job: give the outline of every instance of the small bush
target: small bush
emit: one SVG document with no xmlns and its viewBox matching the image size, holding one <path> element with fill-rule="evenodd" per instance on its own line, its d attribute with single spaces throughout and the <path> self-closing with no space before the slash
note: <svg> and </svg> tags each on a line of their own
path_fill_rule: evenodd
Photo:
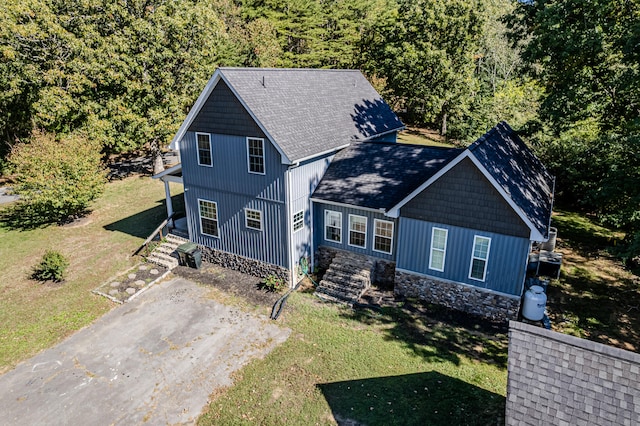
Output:
<svg viewBox="0 0 640 426">
<path fill-rule="evenodd" d="M 279 292 L 283 290 L 286 286 L 285 280 L 274 275 L 270 275 L 266 278 L 265 278 L 261 285 L 262 288 L 268 291 L 275 292 Z"/>
<path fill-rule="evenodd" d="M 36 267 L 32 276 L 35 280 L 44 281 L 51 280 L 57 282 L 63 281 L 66 269 L 69 265 L 68 261 L 60 252 L 48 250 L 44 255 L 40 263 Z"/>
</svg>

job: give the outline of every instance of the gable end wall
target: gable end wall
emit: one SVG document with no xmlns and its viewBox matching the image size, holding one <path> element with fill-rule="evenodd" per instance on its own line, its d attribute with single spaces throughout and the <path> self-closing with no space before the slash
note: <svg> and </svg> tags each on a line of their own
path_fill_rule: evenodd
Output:
<svg viewBox="0 0 640 426">
<path fill-rule="evenodd" d="M 529 229 L 498 192 L 470 160 L 466 158 L 406 204 L 401 210 L 401 216 L 425 221 L 450 224 L 455 226 L 508 235 L 528 238 L 530 234 Z"/>
<path fill-rule="evenodd" d="M 197 115 L 188 130 L 194 132 L 214 133 L 228 135 L 246 136 L 266 138 L 264 133 L 243 106 L 223 80 L 220 80 L 215 87 Z"/>
</svg>

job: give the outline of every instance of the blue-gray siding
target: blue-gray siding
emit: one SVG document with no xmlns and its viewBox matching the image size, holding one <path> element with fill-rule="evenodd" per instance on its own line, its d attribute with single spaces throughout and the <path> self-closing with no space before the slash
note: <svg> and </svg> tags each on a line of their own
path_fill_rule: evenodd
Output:
<svg viewBox="0 0 640 426">
<path fill-rule="evenodd" d="M 431 222 L 422 221 L 401 217 L 399 223 L 397 254 L 396 258 L 397 268 L 451 281 L 467 284 L 511 295 L 521 295 L 526 271 L 526 264 L 530 247 L 530 241 L 526 238 L 522 238 Z M 474 239 L 476 235 L 491 238 L 490 248 L 485 280 L 484 282 L 470 279 L 469 275 Z M 448 236 L 444 272 L 429 269 L 429 263 L 432 227 L 448 229 Z"/>
<path fill-rule="evenodd" d="M 521 219 L 487 179 L 469 159 L 464 159 L 405 205 L 401 210 L 401 216 L 433 222 L 443 222 L 458 226 L 520 237 L 526 237 L 530 236 L 530 230 Z"/>
<path fill-rule="evenodd" d="M 284 203 L 261 200 L 246 196 L 197 187 L 191 187 L 185 194 L 185 201 L 187 206 L 187 219 L 191 240 L 199 244 L 216 249 L 284 267 L 288 267 L 285 219 L 287 215 Z M 219 239 L 201 234 L 198 204 L 199 199 L 216 202 L 218 210 Z M 245 228 L 245 208 L 262 211 L 263 231 Z"/>
<path fill-rule="evenodd" d="M 398 229 L 397 220 L 384 216 L 384 214 L 371 211 L 366 211 L 354 208 L 347 207 L 314 202 L 313 214 L 314 218 L 314 248 L 323 245 L 388 260 L 394 260 L 396 256 L 396 252 L 395 248 L 398 237 Z M 374 219 L 383 220 L 394 223 L 394 232 L 392 245 L 393 249 L 391 255 L 373 250 L 374 234 Z M 362 248 L 349 245 L 349 214 L 367 217 L 366 247 Z M 341 243 L 325 240 L 324 226 L 325 210 L 330 210 L 342 213 L 342 239 Z"/>
<path fill-rule="evenodd" d="M 193 241 L 213 248 L 288 268 L 286 226 L 288 214 L 285 204 L 286 183 L 284 178 L 286 167 L 280 163 L 280 155 L 266 139 L 264 143 L 265 153 L 265 175 L 248 173 L 246 136 L 211 134 L 213 167 L 198 166 L 195 132 L 187 132 L 180 145 L 182 162 L 186 206 L 190 236 Z M 220 238 L 213 238 L 201 234 L 198 207 L 198 198 L 218 203 Z M 264 228 L 262 232 L 245 228 L 244 208 L 249 208 L 262 211 Z"/>
<path fill-rule="evenodd" d="M 191 132 L 201 132 L 245 136 L 265 137 L 263 132 L 237 98 L 222 79 L 220 80 L 201 109 L 189 128 Z"/>
<path fill-rule="evenodd" d="M 304 211 L 304 227 L 294 233 L 292 238 L 293 242 L 294 258 L 296 262 L 302 257 L 307 257 L 311 255 L 312 249 L 312 215 L 310 203 L 310 194 L 312 194 L 329 165 L 333 157 L 332 155 L 306 162 L 291 170 L 291 221 L 296 213 L 300 211 Z"/>
<path fill-rule="evenodd" d="M 187 132 L 180 145 L 184 184 L 187 191 L 190 187 L 212 188 L 221 191 L 247 195 L 255 198 L 285 202 L 285 185 L 283 178 L 286 168 L 280 161 L 280 156 L 276 149 L 266 140 L 264 141 L 265 157 L 265 175 L 248 173 L 246 137 L 215 134 L 211 134 L 213 167 L 199 166 L 198 162 L 195 132 Z"/>
</svg>

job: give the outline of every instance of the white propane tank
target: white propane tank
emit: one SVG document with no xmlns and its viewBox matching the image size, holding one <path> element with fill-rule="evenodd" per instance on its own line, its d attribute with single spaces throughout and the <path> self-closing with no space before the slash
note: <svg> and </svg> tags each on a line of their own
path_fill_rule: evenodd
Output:
<svg viewBox="0 0 640 426">
<path fill-rule="evenodd" d="M 527 290 L 525 294 L 522 313 L 523 317 L 532 321 L 539 321 L 543 319 L 546 306 L 547 297 L 542 286 L 534 285 Z"/>
</svg>

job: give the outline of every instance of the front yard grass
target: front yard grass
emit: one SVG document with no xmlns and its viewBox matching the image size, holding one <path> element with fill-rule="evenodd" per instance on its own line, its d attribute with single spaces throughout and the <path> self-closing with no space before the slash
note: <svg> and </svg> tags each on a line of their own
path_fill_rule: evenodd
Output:
<svg viewBox="0 0 640 426">
<path fill-rule="evenodd" d="M 10 229 L 5 223 L 0 225 L 0 374 L 19 362 L 52 345 L 101 316 L 114 305 L 106 299 L 89 292 L 111 277 L 132 267 L 138 259 L 132 258 L 132 253 L 166 216 L 163 185 L 146 177 L 131 177 L 121 181 L 115 181 L 107 185 L 105 193 L 95 204 L 91 214 L 76 223 L 64 226 L 53 226 L 27 230 Z M 33 269 L 47 249 L 56 249 L 70 260 L 65 281 L 61 283 L 40 283 L 29 278 Z"/>
<path fill-rule="evenodd" d="M 309 294 L 293 293 L 281 317 L 281 324 L 292 329 L 291 338 L 262 360 L 255 361 L 239 372 L 233 387 L 215 394 L 207 412 L 198 422 L 203 425 L 218 424 L 311 425 L 319 424 L 378 425 L 494 425 L 504 423 L 506 381 L 506 334 L 489 332 L 480 324 L 471 327 L 457 325 L 454 317 L 449 321 L 430 314 L 433 308 L 415 303 L 402 308 L 386 308 L 381 311 L 353 311 L 347 308 L 322 304 Z"/>
</svg>

